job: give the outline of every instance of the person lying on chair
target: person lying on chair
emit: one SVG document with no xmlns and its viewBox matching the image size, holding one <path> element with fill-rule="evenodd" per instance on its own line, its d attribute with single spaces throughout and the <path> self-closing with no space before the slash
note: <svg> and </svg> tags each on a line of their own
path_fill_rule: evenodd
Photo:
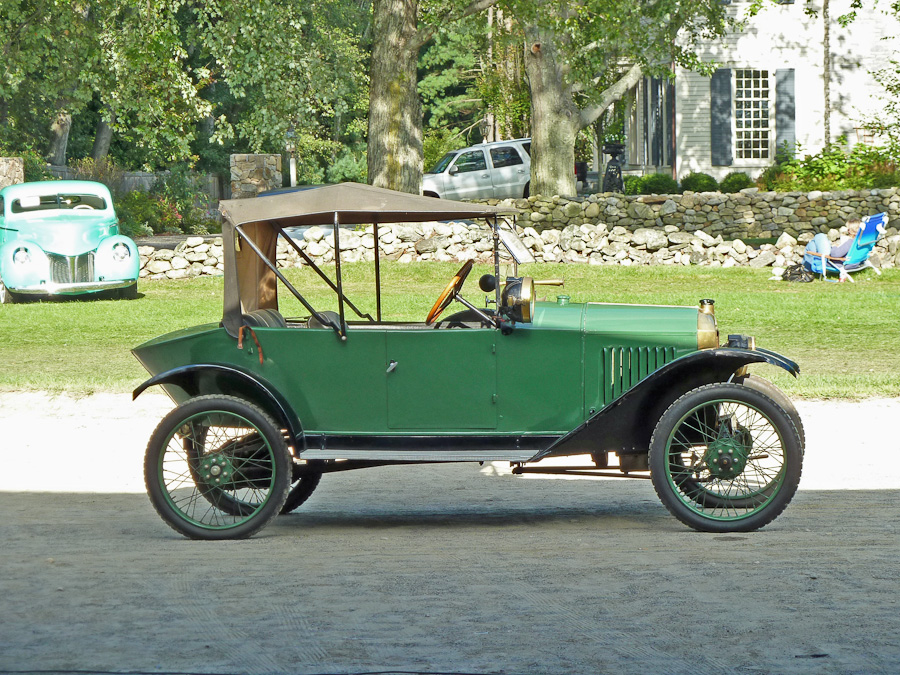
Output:
<svg viewBox="0 0 900 675">
<path fill-rule="evenodd" d="M 862 224 L 861 220 L 857 218 L 853 218 L 848 220 L 846 224 L 847 230 L 847 237 L 833 247 L 826 233 L 818 233 L 809 243 L 806 248 L 806 253 L 813 253 L 822 254 L 835 258 L 841 258 L 846 257 L 854 240 L 855 239 Z"/>
</svg>

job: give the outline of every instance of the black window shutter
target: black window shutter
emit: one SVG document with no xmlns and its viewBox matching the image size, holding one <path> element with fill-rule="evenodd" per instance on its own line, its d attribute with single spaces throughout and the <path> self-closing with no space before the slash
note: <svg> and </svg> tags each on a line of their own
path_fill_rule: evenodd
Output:
<svg viewBox="0 0 900 675">
<path fill-rule="evenodd" d="M 732 74 L 730 69 L 718 69 L 713 73 L 710 83 L 711 104 L 710 115 L 711 163 L 717 166 L 729 166 L 733 164 L 732 129 Z"/>
<path fill-rule="evenodd" d="M 660 101 L 660 94 L 661 80 L 657 78 L 651 78 L 651 108 L 652 130 L 652 144 L 651 148 L 652 158 L 652 165 L 657 166 L 662 164 L 661 154 L 662 146 L 662 125 Z"/>
<path fill-rule="evenodd" d="M 796 144 L 795 81 L 795 69 L 782 69 L 776 71 L 775 102 L 776 143 L 776 153 L 781 154 L 787 145 L 788 156 L 793 157 Z"/>
</svg>

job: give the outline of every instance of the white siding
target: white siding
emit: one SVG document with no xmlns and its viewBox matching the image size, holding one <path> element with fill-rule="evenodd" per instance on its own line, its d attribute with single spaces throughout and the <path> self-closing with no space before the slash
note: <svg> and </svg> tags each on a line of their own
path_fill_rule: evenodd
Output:
<svg viewBox="0 0 900 675">
<path fill-rule="evenodd" d="M 823 50 L 823 26 L 821 18 L 805 16 L 803 0 L 798 0 L 795 4 L 768 6 L 749 22 L 744 32 L 731 34 L 721 41 L 707 45 L 701 52 L 701 59 L 723 68 L 749 68 L 770 70 L 773 85 L 771 95 L 774 104 L 774 71 L 789 68 L 795 69 L 796 140 L 802 153 L 816 153 L 824 147 L 824 99 L 822 62 Z M 833 142 L 843 135 L 853 144 L 856 140 L 856 130 L 866 115 L 881 105 L 883 91 L 868 72 L 888 66 L 897 43 L 891 36 L 900 35 L 900 24 L 894 15 L 869 7 L 858 11 L 857 19 L 845 29 L 838 25 L 836 18 L 850 10 L 850 0 L 832 0 L 830 4 L 832 61 L 831 95 L 832 105 L 831 129 Z M 709 78 L 679 68 L 676 73 L 676 171 L 679 179 L 691 171 L 704 171 L 720 179 L 733 170 L 743 170 L 754 177 L 773 162 L 750 162 L 738 160 L 731 167 L 712 167 L 710 160 L 710 140 L 709 117 L 710 103 Z M 735 2 L 729 8 L 734 15 L 742 16 L 749 4 L 744 2 Z"/>
</svg>

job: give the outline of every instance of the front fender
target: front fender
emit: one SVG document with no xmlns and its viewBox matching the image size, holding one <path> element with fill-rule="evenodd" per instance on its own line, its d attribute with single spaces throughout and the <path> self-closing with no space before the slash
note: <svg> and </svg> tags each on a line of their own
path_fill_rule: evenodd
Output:
<svg viewBox="0 0 900 675">
<path fill-rule="evenodd" d="M 620 454 L 642 454 L 648 451 L 651 436 L 658 420 L 668 407 L 683 394 L 697 387 L 718 382 L 728 382 L 742 367 L 755 363 L 769 363 L 783 368 L 796 377 L 800 371 L 797 364 L 783 356 L 764 349 L 726 348 L 697 351 L 668 363 L 654 372 L 590 417 L 582 424 L 528 461 L 537 461 L 545 457 L 588 453 L 613 452 Z"/>
<path fill-rule="evenodd" d="M 159 374 L 144 382 L 133 391 L 133 400 L 151 386 L 161 385 L 169 396 L 177 403 L 181 403 L 190 398 L 205 395 L 224 395 L 237 397 L 251 402 L 262 408 L 287 430 L 294 443 L 295 453 L 304 450 L 304 438 L 301 423 L 291 407 L 280 393 L 268 381 L 254 374 L 235 367 L 216 364 L 193 364 L 173 369 Z"/>
<path fill-rule="evenodd" d="M 140 259 L 137 247 L 133 240 L 123 235 L 113 235 L 103 239 L 98 245 L 94 258 L 94 273 L 97 280 L 107 281 L 137 279 L 140 271 Z M 124 245 L 128 251 L 128 255 L 120 260 L 114 253 L 114 248 L 119 244 Z"/>
<path fill-rule="evenodd" d="M 50 265 L 48 257 L 42 248 L 36 243 L 27 239 L 21 238 L 8 242 L 0 248 L 0 276 L 7 288 L 14 290 L 36 285 L 47 280 Z M 14 255 L 19 249 L 24 249 L 27 253 L 29 260 L 25 263 L 18 263 L 14 261 Z"/>
</svg>

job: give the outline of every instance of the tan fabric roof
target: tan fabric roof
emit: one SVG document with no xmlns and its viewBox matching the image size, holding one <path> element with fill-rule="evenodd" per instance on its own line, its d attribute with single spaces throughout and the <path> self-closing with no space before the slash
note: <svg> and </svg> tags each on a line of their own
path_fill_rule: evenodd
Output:
<svg viewBox="0 0 900 675">
<path fill-rule="evenodd" d="M 350 225 L 363 224 L 482 218 L 519 212 L 513 207 L 495 207 L 415 195 L 354 183 L 344 183 L 300 191 L 240 200 L 221 200 L 219 208 L 223 215 L 236 225 L 267 221 L 280 227 L 331 225 L 337 212 L 340 223 Z"/>
</svg>

